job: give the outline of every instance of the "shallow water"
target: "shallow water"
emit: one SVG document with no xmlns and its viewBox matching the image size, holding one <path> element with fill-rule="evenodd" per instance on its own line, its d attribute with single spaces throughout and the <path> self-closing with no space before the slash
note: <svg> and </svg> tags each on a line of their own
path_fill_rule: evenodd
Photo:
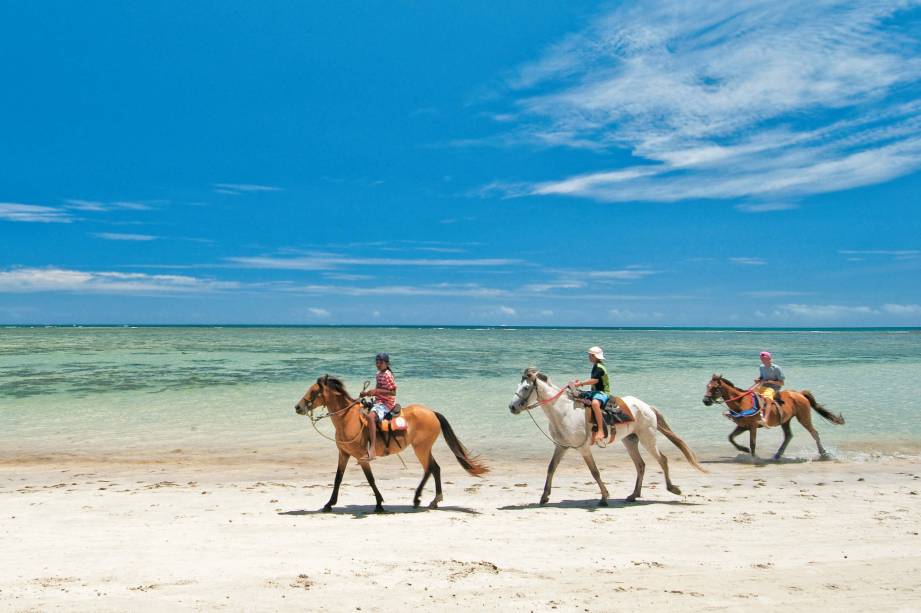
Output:
<svg viewBox="0 0 921 613">
<path fill-rule="evenodd" d="M 814 417 L 827 448 L 859 457 L 921 447 L 921 422 L 916 415 L 914 394 L 921 367 L 921 330 L 672 330 L 453 328 L 51 328 L 0 328 L 0 454 L 9 458 L 24 454 L 93 454 L 142 457 L 158 453 L 221 450 L 235 454 L 246 450 L 277 451 L 281 455 L 329 446 L 292 407 L 314 379 L 326 373 L 340 375 L 354 395 L 374 373 L 373 356 L 382 349 L 391 353 L 401 403 L 420 402 L 445 413 L 464 443 L 488 456 L 546 457 L 550 445 L 526 416 L 512 416 L 507 408 L 525 366 L 538 366 L 558 384 L 588 376 L 587 346 L 604 346 L 615 393 L 638 396 L 662 410 L 675 430 L 697 450 L 733 451 L 724 440 L 731 428 L 718 407 L 704 407 L 700 402 L 711 373 L 718 372 L 746 388 L 757 374 L 759 350 L 770 349 L 784 369 L 789 389 L 809 388 L 830 411 L 843 412 L 849 423 L 839 427 Z M 790 454 L 815 455 L 814 442 L 797 424 Z M 767 456 L 782 438 L 777 429 L 759 434 L 759 450 Z"/>
</svg>

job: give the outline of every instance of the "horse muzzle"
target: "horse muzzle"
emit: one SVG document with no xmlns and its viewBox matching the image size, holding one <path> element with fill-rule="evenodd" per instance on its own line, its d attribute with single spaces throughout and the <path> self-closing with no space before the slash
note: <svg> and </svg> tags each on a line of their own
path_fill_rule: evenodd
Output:
<svg viewBox="0 0 921 613">
<path fill-rule="evenodd" d="M 702 399 L 702 403 L 706 406 L 710 406 L 714 403 L 712 398 L 708 396 L 704 396 Z"/>
<path fill-rule="evenodd" d="M 295 410 L 296 414 L 301 415 L 309 415 L 313 411 L 312 407 L 307 406 L 299 402 L 299 403 L 295 405 Z"/>
<path fill-rule="evenodd" d="M 511 402 L 508 406 L 509 409 L 512 414 L 517 415 L 521 413 L 520 403 Z"/>
</svg>

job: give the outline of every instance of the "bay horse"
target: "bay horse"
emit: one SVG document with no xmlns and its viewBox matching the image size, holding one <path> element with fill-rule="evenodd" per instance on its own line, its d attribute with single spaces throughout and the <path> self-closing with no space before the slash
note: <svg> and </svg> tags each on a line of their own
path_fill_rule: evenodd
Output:
<svg viewBox="0 0 921 613">
<path fill-rule="evenodd" d="M 720 375 L 713 374 L 702 401 L 704 405 L 709 406 L 723 401 L 732 412 L 726 415 L 735 422 L 736 427 L 729 435 L 729 441 L 735 448 L 744 453 L 749 452 L 753 460 L 757 459 L 755 448 L 758 428 L 781 425 L 784 435 L 784 440 L 773 457 L 774 461 L 780 459 L 793 436 L 790 426 L 790 421 L 794 416 L 811 435 L 815 441 L 821 458 L 826 459 L 830 457 L 822 444 L 818 433 L 812 423 L 811 409 L 830 422 L 837 425 L 843 425 L 845 421 L 842 415 L 832 413 L 819 404 L 809 390 L 796 391 L 783 390 L 779 393 L 784 403 L 778 406 L 765 417 L 755 408 L 754 389 L 742 390 Z M 749 433 L 749 449 L 744 448 L 733 440 L 747 429 Z M 753 414 L 734 417 L 732 413 L 745 413 L 749 411 Z"/>
<path fill-rule="evenodd" d="M 340 379 L 326 375 L 317 380 L 295 406 L 296 414 L 309 416 L 314 421 L 313 411 L 316 407 L 325 406 L 335 429 L 335 442 L 339 452 L 338 465 L 331 497 L 323 508 L 323 512 L 330 512 L 336 503 L 343 475 L 350 458 L 356 458 L 376 498 L 376 512 L 383 512 L 383 499 L 376 485 L 368 458 L 369 434 L 367 422 L 360 409 L 361 403 L 349 395 Z M 434 476 L 436 493 L 428 508 L 435 509 L 443 499 L 440 467 L 432 455 L 432 447 L 440 433 L 444 436 L 446 443 L 462 467 L 472 476 L 479 476 L 488 472 L 488 468 L 468 451 L 458 439 L 446 418 L 437 412 L 418 404 L 411 404 L 402 408 L 400 414 L 407 422 L 405 435 L 390 437 L 386 442 L 381 434 L 376 437 L 375 455 L 382 456 L 401 452 L 411 446 L 424 471 L 422 479 L 415 491 L 413 506 L 419 507 L 422 491 L 430 476 Z"/>
<path fill-rule="evenodd" d="M 548 469 L 540 504 L 546 504 L 550 496 L 553 476 L 561 459 L 569 449 L 575 449 L 581 454 L 593 477 L 600 487 L 601 495 L 599 506 L 607 506 L 609 493 L 602 480 L 591 451 L 592 430 L 586 412 L 591 410 L 579 405 L 562 389 L 551 384 L 548 377 L 534 368 L 528 368 L 524 372 L 515 394 L 508 407 L 513 415 L 541 406 L 549 421 L 549 437 L 555 447 Z M 615 424 L 616 440 L 622 441 L 636 468 L 636 480 L 633 492 L 626 498 L 626 502 L 633 502 L 640 497 L 645 469 L 645 462 L 639 452 L 639 443 L 657 460 L 663 471 L 668 491 L 679 496 L 682 492 L 670 479 L 667 459 L 657 448 L 656 431 L 660 432 L 679 448 L 689 463 L 702 472 L 707 472 L 699 463 L 694 453 L 682 439 L 671 430 L 663 415 L 654 407 L 635 397 L 625 395 L 622 399 L 634 414 L 635 421 Z"/>
</svg>

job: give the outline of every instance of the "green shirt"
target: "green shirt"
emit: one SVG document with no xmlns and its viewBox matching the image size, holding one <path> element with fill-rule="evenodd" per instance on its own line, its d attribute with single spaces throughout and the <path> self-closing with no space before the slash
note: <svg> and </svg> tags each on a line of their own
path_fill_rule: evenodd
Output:
<svg viewBox="0 0 921 613">
<path fill-rule="evenodd" d="M 599 361 L 594 364 L 591 373 L 590 378 L 597 380 L 593 387 L 593 391 L 602 392 L 611 395 L 611 389 L 608 372 L 604 363 Z"/>
</svg>

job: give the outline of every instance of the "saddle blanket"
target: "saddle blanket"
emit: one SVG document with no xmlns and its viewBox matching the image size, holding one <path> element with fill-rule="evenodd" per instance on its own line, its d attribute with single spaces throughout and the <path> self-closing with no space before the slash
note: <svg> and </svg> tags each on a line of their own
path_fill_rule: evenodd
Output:
<svg viewBox="0 0 921 613">
<path fill-rule="evenodd" d="M 407 428 L 407 421 L 403 416 L 398 415 L 379 422 L 379 430 L 383 432 L 391 432 L 395 433 L 404 432 Z"/>
</svg>

